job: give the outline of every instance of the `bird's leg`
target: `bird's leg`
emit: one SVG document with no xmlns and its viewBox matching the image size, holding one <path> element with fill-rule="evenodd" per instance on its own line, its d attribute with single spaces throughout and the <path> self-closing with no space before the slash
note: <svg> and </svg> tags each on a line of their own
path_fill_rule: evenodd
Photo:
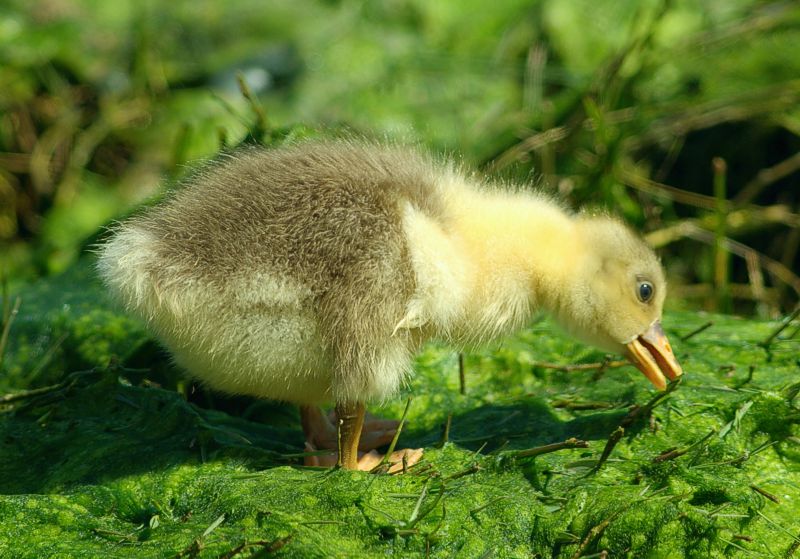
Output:
<svg viewBox="0 0 800 559">
<path fill-rule="evenodd" d="M 329 467 L 341 462 L 346 467 L 367 471 L 372 469 L 381 462 L 382 456 L 373 449 L 390 443 L 396 433 L 398 425 L 398 421 L 375 418 L 364 413 L 363 405 L 337 406 L 335 411 L 327 416 L 318 406 L 300 406 L 301 421 L 306 438 L 306 450 L 310 453 L 305 459 L 306 466 L 324 466 Z M 389 458 L 389 472 L 394 473 L 418 462 L 422 455 L 422 449 L 396 450 Z M 357 407 L 361 408 L 361 433 L 354 431 L 353 418 L 358 415 Z M 348 466 L 344 453 L 348 444 L 350 449 L 350 460 L 356 460 L 356 466 Z M 315 452 L 320 449 L 337 450 L 341 448 L 343 452 L 340 459 L 339 452 L 319 454 Z M 352 451 L 353 445 L 359 449 L 357 453 Z M 345 417 L 351 417 L 351 421 L 345 421 Z M 348 440 L 349 436 L 356 440 Z"/>
<path fill-rule="evenodd" d="M 335 441 L 336 433 L 336 429 L 331 423 L 329 419 L 325 416 L 320 408 L 315 406 L 300 405 L 300 411 L 301 425 L 306 438 L 306 444 L 314 448 L 336 448 L 331 441 Z"/>
<path fill-rule="evenodd" d="M 364 421 L 365 409 L 363 403 L 350 403 L 346 404 L 336 404 L 336 412 L 339 423 L 338 427 L 339 431 L 338 465 L 347 469 L 358 469 L 358 450 L 359 442 Z"/>
<path fill-rule="evenodd" d="M 325 414 L 319 407 L 300 405 L 301 422 L 307 443 L 315 449 L 323 449 L 338 450 L 338 418 L 335 411 Z M 359 451 L 368 451 L 389 444 L 396 433 L 399 422 L 395 420 L 381 419 L 366 413 L 359 444 Z"/>
</svg>

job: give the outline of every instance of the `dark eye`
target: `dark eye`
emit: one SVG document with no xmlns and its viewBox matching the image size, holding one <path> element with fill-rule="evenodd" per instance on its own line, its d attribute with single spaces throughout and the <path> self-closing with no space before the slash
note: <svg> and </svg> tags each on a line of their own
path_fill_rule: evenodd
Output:
<svg viewBox="0 0 800 559">
<path fill-rule="evenodd" d="M 652 297 L 654 292 L 654 288 L 652 284 L 645 281 L 643 281 L 638 283 L 638 297 L 641 302 L 648 302 Z"/>
</svg>

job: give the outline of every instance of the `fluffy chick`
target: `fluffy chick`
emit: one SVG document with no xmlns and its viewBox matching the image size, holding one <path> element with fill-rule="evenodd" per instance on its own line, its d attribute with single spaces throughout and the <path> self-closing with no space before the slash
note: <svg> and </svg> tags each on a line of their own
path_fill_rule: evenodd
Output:
<svg viewBox="0 0 800 559">
<path fill-rule="evenodd" d="M 393 396 L 411 372 L 412 356 L 427 339 L 440 338 L 462 347 L 485 343 L 523 327 L 537 310 L 549 312 L 573 335 L 607 350 L 626 354 L 659 389 L 682 372 L 659 325 L 666 288 L 663 272 L 654 252 L 620 222 L 608 216 L 573 215 L 543 195 L 528 191 L 511 191 L 488 185 L 454 167 L 407 148 L 348 141 L 315 141 L 270 150 L 253 148 L 234 152 L 201 169 L 161 203 L 116 226 L 111 238 L 99 250 L 98 270 L 110 288 L 132 312 L 143 318 L 183 368 L 213 389 L 299 403 L 306 434 L 313 446 L 332 446 L 331 428 L 314 406 L 335 402 L 342 435 L 339 462 L 355 469 L 366 403 Z M 394 429 L 381 424 L 382 433 L 366 438 L 365 450 L 387 441 Z"/>
</svg>

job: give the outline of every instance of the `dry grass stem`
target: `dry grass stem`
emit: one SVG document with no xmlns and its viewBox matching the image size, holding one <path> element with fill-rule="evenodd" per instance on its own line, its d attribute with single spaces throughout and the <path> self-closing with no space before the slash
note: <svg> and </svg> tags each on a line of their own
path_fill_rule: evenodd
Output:
<svg viewBox="0 0 800 559">
<path fill-rule="evenodd" d="M 516 458 L 525 458 L 532 457 L 567 449 L 584 448 L 588 448 L 589 445 L 587 441 L 577 439 L 573 437 L 562 442 L 550 444 L 523 450 L 515 451 L 512 455 Z"/>
<path fill-rule="evenodd" d="M 389 460 L 396 447 L 407 417 L 412 400 L 410 395 L 407 400 L 406 405 L 395 434 L 386 452 L 381 460 L 372 470 L 373 473 L 381 472 L 387 469 Z"/>
<path fill-rule="evenodd" d="M 444 447 L 446 443 L 447 443 L 449 439 L 449 435 L 452 421 L 452 413 L 449 413 L 443 428 L 442 438 L 440 442 L 440 447 Z"/>
<path fill-rule="evenodd" d="M 8 316 L 4 318 L 2 329 L 0 336 L 0 369 L 2 369 L 6 345 L 7 345 L 8 338 L 11 327 L 18 313 L 21 303 L 21 298 L 17 297 L 11 310 L 8 312 Z"/>
<path fill-rule="evenodd" d="M 613 519 L 613 517 L 607 519 L 590 529 L 588 533 L 581 542 L 578 548 L 571 557 L 571 559 L 579 559 L 582 557 L 583 553 L 593 540 L 602 534 L 604 530 L 608 527 Z"/>
<path fill-rule="evenodd" d="M 752 253 L 748 253 L 745 258 L 748 272 L 748 277 L 750 282 L 753 300 L 758 302 L 757 310 L 759 315 L 763 316 L 769 314 L 769 304 L 764 282 L 764 276 L 756 255 Z"/>
<path fill-rule="evenodd" d="M 702 104 L 696 105 L 680 114 L 672 111 L 669 117 L 652 123 L 647 132 L 630 138 L 625 147 L 631 150 L 636 150 L 655 143 L 663 143 L 675 137 L 682 137 L 693 131 L 709 128 L 721 124 L 746 120 L 774 112 L 781 112 L 790 110 L 800 102 L 800 78 L 778 84 L 751 90 L 739 95 L 716 99 Z"/>
<path fill-rule="evenodd" d="M 776 329 L 760 344 L 764 347 L 768 347 L 780 333 L 788 327 L 792 322 L 792 321 L 800 315 L 800 306 L 798 306 L 789 316 L 784 319 L 780 326 Z"/>
<path fill-rule="evenodd" d="M 609 457 L 615 447 L 624 435 L 625 429 L 621 426 L 614 430 L 610 435 L 600 457 L 594 467 L 590 470 L 589 474 L 599 471 L 603 466 Z"/>
<path fill-rule="evenodd" d="M 714 197 L 709 196 L 688 191 L 641 176 L 630 170 L 623 170 L 617 174 L 615 178 L 625 185 L 645 193 L 687 205 L 708 210 L 712 210 L 716 209 L 718 203 Z"/>
<path fill-rule="evenodd" d="M 669 383 L 664 391 L 658 393 L 643 406 L 633 406 L 629 412 L 620 423 L 620 427 L 626 428 L 632 425 L 638 418 L 649 416 L 653 409 L 669 397 L 671 393 L 675 391 L 681 383 L 683 377 L 678 377 L 678 379 Z"/>
<path fill-rule="evenodd" d="M 800 296 L 800 277 L 785 265 L 761 253 L 750 247 L 732 239 L 726 237 L 723 241 L 724 248 L 733 254 L 742 258 L 747 258 L 748 253 L 752 253 L 758 261 L 760 266 L 766 270 L 778 279 L 790 287 Z M 687 221 L 683 222 L 681 231 L 682 237 L 693 239 L 713 246 L 716 241 L 714 234 Z"/>
<path fill-rule="evenodd" d="M 780 499 L 776 496 L 757 486 L 752 483 L 749 487 L 754 491 L 759 494 L 763 496 L 769 500 L 777 504 L 781 503 Z"/>
<path fill-rule="evenodd" d="M 739 191 L 733 200 L 734 204 L 739 205 L 747 204 L 757 197 L 765 188 L 787 176 L 791 175 L 800 169 L 800 152 L 795 154 L 773 166 L 763 169 Z"/>
<path fill-rule="evenodd" d="M 800 228 L 800 214 L 793 213 L 788 206 L 781 204 L 762 207 L 754 206 L 725 212 L 724 219 L 728 235 L 739 235 L 763 230 L 773 226 L 784 226 L 792 228 Z M 711 231 L 716 229 L 719 218 L 717 214 L 709 214 L 701 218 L 680 220 L 669 226 L 651 232 L 646 235 L 647 242 L 657 248 L 663 247 L 677 241 L 691 236 L 692 232 L 698 228 Z"/>
<path fill-rule="evenodd" d="M 463 353 L 459 352 L 458 357 L 459 383 L 459 391 L 463 396 L 466 392 L 466 381 L 465 374 L 464 357 Z"/>
<path fill-rule="evenodd" d="M 726 219 L 727 207 L 727 164 L 725 160 L 716 156 L 712 161 L 714 197 L 716 201 L 715 211 L 716 215 L 715 241 L 714 248 L 714 274 L 716 309 L 721 312 L 731 312 L 731 301 L 728 287 L 730 272 L 730 257 L 724 242 L 727 237 Z"/>
<path fill-rule="evenodd" d="M 559 399 L 551 402 L 551 405 L 555 408 L 567 409 L 577 411 L 592 410 L 609 409 L 615 407 L 615 404 L 608 402 L 600 402 L 588 401 L 584 402 L 580 401 L 574 401 L 566 399 Z"/>
<path fill-rule="evenodd" d="M 601 369 L 616 368 L 631 364 L 627 361 L 623 360 L 617 360 L 615 361 L 607 361 L 595 363 L 586 363 L 565 365 L 546 362 L 537 362 L 532 365 L 533 368 L 537 367 L 556 370 L 565 372 L 586 371 L 592 371 Z"/>
<path fill-rule="evenodd" d="M 268 125 L 266 115 L 259 101 L 252 93 L 245 80 L 244 76 L 240 71 L 236 77 L 238 86 L 243 96 L 248 102 L 256 116 L 255 131 L 260 134 L 268 130 Z"/>
<path fill-rule="evenodd" d="M 681 341 L 686 341 L 699 334 L 712 326 L 713 326 L 713 321 L 709 321 L 694 330 L 679 338 Z"/>
</svg>

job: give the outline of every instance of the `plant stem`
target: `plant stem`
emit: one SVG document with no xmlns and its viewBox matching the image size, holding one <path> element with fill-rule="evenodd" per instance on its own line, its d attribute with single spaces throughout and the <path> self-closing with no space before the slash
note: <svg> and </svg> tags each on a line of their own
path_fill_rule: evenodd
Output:
<svg viewBox="0 0 800 559">
<path fill-rule="evenodd" d="M 565 449 L 586 448 L 589 446 L 587 441 L 577 439 L 573 437 L 562 442 L 550 444 L 523 450 L 515 452 L 514 455 L 517 458 L 523 458 L 537 456 Z"/>
<path fill-rule="evenodd" d="M 730 255 L 725 244 L 726 234 L 726 216 L 727 212 L 726 185 L 727 164 L 725 160 L 716 156 L 712 161 L 712 166 L 714 177 L 713 181 L 714 195 L 716 202 L 715 212 L 716 218 L 714 271 L 715 283 L 717 290 L 716 310 L 727 313 L 731 312 L 731 300 L 729 290 L 729 279 Z"/>
</svg>

